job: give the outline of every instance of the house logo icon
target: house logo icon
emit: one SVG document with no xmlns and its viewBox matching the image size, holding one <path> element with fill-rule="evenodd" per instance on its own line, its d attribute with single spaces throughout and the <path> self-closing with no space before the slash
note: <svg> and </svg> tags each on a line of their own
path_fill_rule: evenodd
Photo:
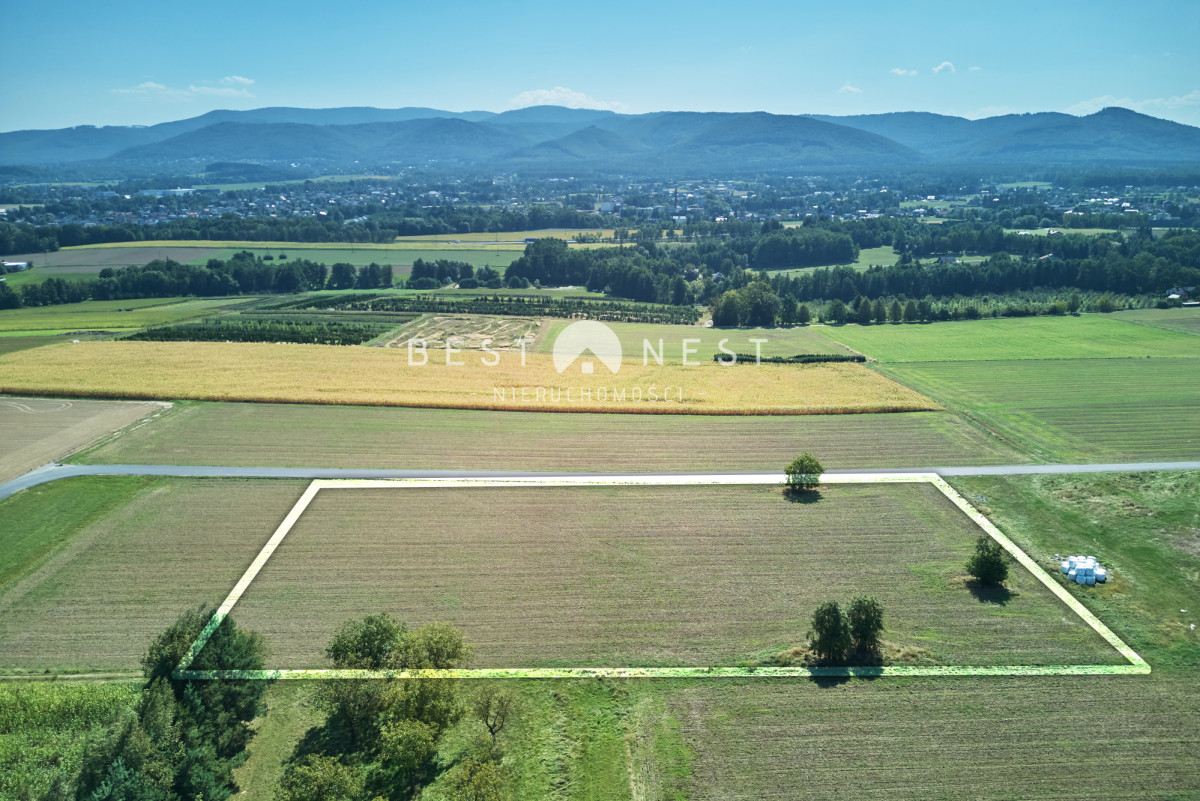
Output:
<svg viewBox="0 0 1200 801">
<path fill-rule="evenodd" d="M 555 341 L 553 352 L 553 359 L 556 370 L 561 374 L 579 360 L 581 373 L 586 375 L 594 373 L 594 360 L 598 360 L 614 374 L 620 369 L 622 357 L 622 348 L 618 337 L 611 328 L 600 322 L 588 320 L 581 320 L 568 325 L 559 335 Z"/>
</svg>

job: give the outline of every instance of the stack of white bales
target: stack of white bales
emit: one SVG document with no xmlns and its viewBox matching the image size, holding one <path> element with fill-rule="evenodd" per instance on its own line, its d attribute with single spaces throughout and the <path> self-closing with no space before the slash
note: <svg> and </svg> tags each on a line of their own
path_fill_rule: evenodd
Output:
<svg viewBox="0 0 1200 801">
<path fill-rule="evenodd" d="M 1070 580 L 1082 585 L 1093 585 L 1097 583 L 1105 583 L 1107 579 L 1107 570 L 1099 564 L 1094 556 L 1079 556 L 1070 556 L 1065 560 L 1061 562 L 1061 570 Z"/>
</svg>

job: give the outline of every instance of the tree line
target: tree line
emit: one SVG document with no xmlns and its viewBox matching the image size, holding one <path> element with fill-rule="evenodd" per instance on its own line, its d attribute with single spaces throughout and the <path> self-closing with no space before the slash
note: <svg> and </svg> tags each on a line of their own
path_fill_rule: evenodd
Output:
<svg viewBox="0 0 1200 801">
<path fill-rule="evenodd" d="M 317 799 L 400 801 L 421 796 L 421 790 L 434 782 L 456 799 L 503 799 L 512 777 L 502 763 L 503 743 L 500 735 L 518 712 L 518 698 L 510 691 L 487 683 L 466 689 L 461 681 L 437 677 L 395 678 L 329 680 L 318 685 L 317 704 L 326 717 L 316 729 L 309 731 L 290 758 L 275 797 L 276 801 L 310 801 Z M 326 655 L 336 668 L 376 671 L 444 670 L 464 666 L 472 651 L 459 630 L 448 623 L 432 623 L 413 630 L 384 612 L 345 622 L 326 647 Z M 445 737 L 453 727 L 459 734 L 448 748 Z"/>
<path fill-rule="evenodd" d="M 102 270 L 97 278 L 73 281 L 51 278 L 39 284 L 25 284 L 17 290 L 0 283 L 0 309 L 73 303 L 85 300 L 118 300 L 188 296 L 216 297 L 249 294 L 295 293 L 325 289 L 367 289 L 390 288 L 394 281 L 392 266 L 372 264 L 359 270 L 348 264 L 336 264 L 328 277 L 325 265 L 302 259 L 289 260 L 286 264 L 271 263 L 244 250 L 227 260 L 209 259 L 205 265 L 182 264 L 169 259 L 158 259 L 141 266 Z"/>
</svg>

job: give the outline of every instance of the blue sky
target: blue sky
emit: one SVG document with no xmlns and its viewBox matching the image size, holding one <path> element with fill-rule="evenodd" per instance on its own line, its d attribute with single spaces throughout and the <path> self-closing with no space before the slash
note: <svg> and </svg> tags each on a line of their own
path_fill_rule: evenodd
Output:
<svg viewBox="0 0 1200 801">
<path fill-rule="evenodd" d="M 543 102 L 626 111 L 693 110 L 844 114 L 918 110 L 972 117 L 1049 110 L 1081 114 L 1116 105 L 1200 126 L 1200 1 L 1038 2 L 764 2 L 739 6 L 726 2 L 613 2 L 582 4 L 538 2 L 427 2 L 362 0 L 347 5 L 325 2 L 53 2 L 40 2 L 7 2 L 0 14 L 6 41 L 4 66 L 0 66 L 0 130 L 62 127 L 80 124 L 154 124 L 221 108 L 369 106 L 501 110 Z"/>
</svg>

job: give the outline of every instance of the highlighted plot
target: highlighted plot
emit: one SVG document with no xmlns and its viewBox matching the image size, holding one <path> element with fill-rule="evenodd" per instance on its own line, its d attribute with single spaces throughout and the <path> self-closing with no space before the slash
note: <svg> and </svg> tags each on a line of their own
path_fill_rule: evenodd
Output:
<svg viewBox="0 0 1200 801">
<path fill-rule="evenodd" d="M 466 677 L 929 675 L 1145 673 L 1149 667 L 936 475 L 827 475 L 817 504 L 790 503 L 779 493 L 780 476 L 657 476 L 313 482 L 226 600 L 178 668 L 183 678 L 338 678 L 408 674 L 319 669 L 325 643 L 344 620 L 383 610 L 416 626 L 434 619 L 454 621 L 477 648 L 472 669 L 417 674 Z M 863 591 L 877 595 L 888 611 L 886 637 L 922 655 L 915 663 L 881 667 L 752 668 L 759 657 L 803 642 L 813 607 L 827 597 L 847 599 Z M 213 630 L 237 604 L 239 624 L 265 634 L 279 668 L 262 671 L 187 670 Z M 1012 596 L 1000 602 L 974 595 L 961 581 L 962 566 L 979 526 L 999 541 L 1029 570 L 1013 570 Z"/>
</svg>

